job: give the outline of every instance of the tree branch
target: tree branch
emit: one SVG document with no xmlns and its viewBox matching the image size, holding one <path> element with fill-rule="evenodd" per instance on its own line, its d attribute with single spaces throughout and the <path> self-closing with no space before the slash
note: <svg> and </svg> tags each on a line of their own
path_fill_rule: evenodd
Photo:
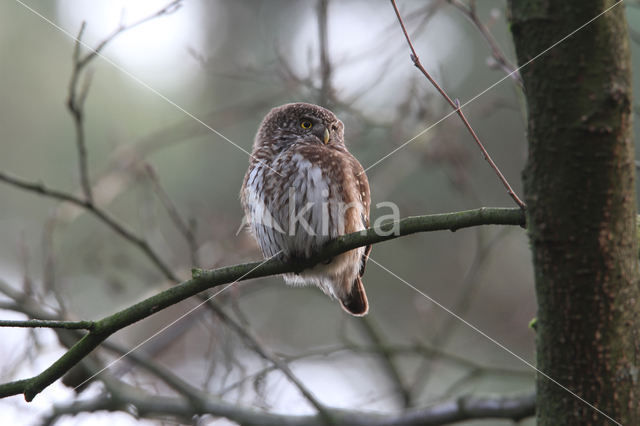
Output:
<svg viewBox="0 0 640 426">
<path fill-rule="evenodd" d="M 91 411 L 122 411 L 144 417 L 171 417 L 193 422 L 193 416 L 198 414 L 224 417 L 244 426 L 325 426 L 324 420 L 318 415 L 296 415 L 274 414 L 236 405 L 220 400 L 210 399 L 195 405 L 184 399 L 146 394 L 138 389 L 134 390 L 123 386 L 122 395 L 100 396 L 87 401 L 78 401 L 65 406 L 56 406 L 50 418 L 54 418 Z M 434 426 L 475 419 L 504 419 L 516 421 L 535 415 L 535 394 L 527 394 L 513 397 L 490 397 L 466 396 L 429 407 L 406 411 L 401 413 L 375 414 L 367 412 L 331 409 L 330 413 L 342 426 Z"/>
<path fill-rule="evenodd" d="M 320 67 L 321 83 L 319 93 L 319 104 L 322 106 L 329 107 L 328 101 L 333 98 L 333 91 L 331 83 L 332 69 L 331 63 L 329 59 L 328 46 L 328 12 L 329 0 L 319 0 L 317 6 L 317 14 L 319 45 Z"/>
<path fill-rule="evenodd" d="M 229 317 L 219 306 L 217 303 L 211 303 L 210 307 L 231 329 L 248 343 L 250 347 L 263 358 L 271 363 L 286 376 L 289 381 L 296 387 L 305 399 L 317 410 L 318 414 L 322 416 L 328 425 L 334 424 L 335 422 L 328 410 L 316 397 L 293 373 L 286 362 L 282 361 L 259 343 L 257 339 L 247 330 Z"/>
<path fill-rule="evenodd" d="M 72 115 L 76 132 L 76 143 L 78 154 L 78 160 L 81 186 L 85 199 L 88 203 L 93 203 L 93 198 L 89 176 L 87 161 L 87 152 L 85 140 L 84 123 L 84 104 L 89 90 L 91 79 L 91 73 L 86 73 L 82 87 L 78 94 L 78 85 L 80 81 L 80 76 L 84 67 L 89 61 L 80 61 L 80 49 L 82 42 L 81 40 L 86 26 L 86 22 L 82 22 L 76 41 L 72 59 L 73 68 L 69 85 L 69 92 L 66 104 L 69 111 Z M 95 57 L 89 54 L 89 59 Z"/>
<path fill-rule="evenodd" d="M 292 272 L 297 273 L 318 263 L 355 248 L 381 242 L 420 232 L 427 232 L 441 230 L 456 230 L 469 227 L 492 224 L 499 225 L 515 225 L 524 226 L 525 220 L 524 212 L 516 208 L 481 208 L 479 209 L 450 213 L 409 217 L 396 222 L 387 222 L 364 231 L 346 235 L 328 243 L 319 254 L 306 261 L 283 263 L 276 259 L 230 266 L 212 270 L 195 269 L 193 278 L 114 314 L 94 322 L 94 328 L 53 364 L 41 373 L 31 378 L 0 385 L 0 397 L 23 393 L 27 401 L 31 401 L 35 396 L 65 373 L 115 332 L 172 305 L 213 287 L 238 281 Z"/>
<path fill-rule="evenodd" d="M 463 113 L 458 100 L 452 100 L 437 82 L 433 78 L 421 63 L 408 33 L 397 6 L 395 0 L 391 0 L 391 2 L 407 42 L 411 51 L 411 59 L 414 64 L 436 89 L 455 111 L 461 119 L 469 132 L 480 149 L 485 159 L 489 164 L 507 190 L 508 193 L 520 208 L 526 209 L 525 203 L 518 197 L 485 148 Z"/>
<path fill-rule="evenodd" d="M 407 408 L 411 405 L 412 397 L 410 390 L 406 385 L 403 379 L 400 371 L 393 356 L 393 352 L 389 350 L 389 346 L 385 344 L 384 340 L 378 327 L 370 316 L 362 318 L 358 323 L 361 327 L 365 335 L 376 350 L 381 363 L 381 367 L 385 370 L 390 380 L 394 385 L 402 403 L 403 407 Z"/>
<path fill-rule="evenodd" d="M 501 49 L 498 43 L 487 26 L 481 21 L 474 6 L 467 5 L 459 0 L 445 0 L 450 4 L 462 12 L 467 19 L 474 25 L 485 40 L 491 50 L 491 54 L 497 65 L 521 88 L 523 86 L 521 77 L 516 66 L 509 61 Z"/>
<path fill-rule="evenodd" d="M 95 323 L 91 321 L 64 321 L 36 319 L 31 320 L 0 320 L 0 327 L 10 327 L 33 328 L 57 328 L 75 330 L 83 329 L 86 330 L 91 330 Z"/>
<path fill-rule="evenodd" d="M 146 17 L 127 26 L 121 22 L 116 29 L 95 48 L 91 48 L 82 41 L 83 34 L 86 28 L 86 22 L 82 22 L 78 35 L 75 40 L 75 45 L 72 57 L 72 68 L 66 105 L 73 118 L 76 134 L 76 141 L 80 179 L 83 194 L 88 204 L 93 204 L 93 196 L 88 169 L 84 125 L 84 103 L 88 94 L 91 80 L 91 73 L 85 73 L 82 86 L 78 88 L 83 72 L 88 64 L 99 55 L 102 50 L 115 38 L 124 32 L 160 16 L 171 14 L 180 8 L 182 0 L 173 0 L 161 9 Z M 87 48 L 90 52 L 81 58 L 81 47 Z"/>
<path fill-rule="evenodd" d="M 128 241 L 139 248 L 159 269 L 165 277 L 175 282 L 179 281 L 177 277 L 145 240 L 138 236 L 124 225 L 120 223 L 109 214 L 88 200 L 82 199 L 72 194 L 49 188 L 43 184 L 38 182 L 31 182 L 21 178 L 0 171 L 0 181 L 19 188 L 61 201 L 68 202 L 84 209 L 91 213 L 115 232 Z"/>
</svg>

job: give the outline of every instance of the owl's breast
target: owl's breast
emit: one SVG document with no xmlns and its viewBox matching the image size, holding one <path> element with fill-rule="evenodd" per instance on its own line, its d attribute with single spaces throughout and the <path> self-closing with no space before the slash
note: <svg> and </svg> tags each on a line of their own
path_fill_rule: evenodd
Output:
<svg viewBox="0 0 640 426">
<path fill-rule="evenodd" d="M 364 207 L 349 168 L 336 152 L 323 153 L 321 149 L 302 149 L 283 153 L 269 163 L 258 163 L 248 172 L 243 199 L 247 201 L 245 209 L 250 212 L 252 228 L 264 252 L 273 252 L 274 247 L 282 249 L 285 253 L 308 258 L 329 240 L 344 234 L 364 229 L 363 216 L 368 216 L 368 212 Z"/>
</svg>

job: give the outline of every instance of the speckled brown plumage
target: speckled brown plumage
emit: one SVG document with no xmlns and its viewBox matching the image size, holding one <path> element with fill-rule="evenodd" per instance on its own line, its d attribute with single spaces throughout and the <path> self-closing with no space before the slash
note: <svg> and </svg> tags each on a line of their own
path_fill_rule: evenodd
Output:
<svg viewBox="0 0 640 426">
<path fill-rule="evenodd" d="M 366 229 L 369 225 L 370 197 L 368 180 L 361 165 L 348 151 L 344 143 L 344 125 L 331 111 L 318 106 L 305 103 L 291 103 L 272 109 L 263 120 L 255 139 L 249 167 L 241 191 L 242 204 L 253 234 L 266 258 L 279 254 L 283 259 L 308 258 L 320 249 L 324 243 L 341 235 Z M 365 315 L 368 310 L 367 298 L 361 279 L 371 246 L 355 249 L 340 255 L 325 264 L 318 265 L 299 274 L 284 274 L 285 281 L 289 284 L 298 285 L 315 284 L 328 295 L 339 300 L 343 308 L 352 315 Z"/>
</svg>

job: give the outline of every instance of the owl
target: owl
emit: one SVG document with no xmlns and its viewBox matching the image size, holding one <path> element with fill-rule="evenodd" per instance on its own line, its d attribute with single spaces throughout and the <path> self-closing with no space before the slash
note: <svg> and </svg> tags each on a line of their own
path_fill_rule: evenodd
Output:
<svg viewBox="0 0 640 426">
<path fill-rule="evenodd" d="M 342 235 L 363 230 L 369 227 L 370 193 L 368 181 L 362 166 L 348 151 L 344 142 L 344 125 L 331 111 L 316 105 L 305 103 L 291 103 L 274 108 L 264 118 L 256 135 L 248 169 L 241 189 L 241 201 L 252 232 L 265 257 L 278 256 L 285 261 L 311 258 L 325 243 Z M 293 285 L 316 285 L 328 296 L 338 300 L 345 311 L 354 316 L 364 316 L 368 311 L 368 301 L 361 278 L 371 249 L 371 245 L 351 250 L 297 274 L 284 274 L 285 283 Z"/>
</svg>

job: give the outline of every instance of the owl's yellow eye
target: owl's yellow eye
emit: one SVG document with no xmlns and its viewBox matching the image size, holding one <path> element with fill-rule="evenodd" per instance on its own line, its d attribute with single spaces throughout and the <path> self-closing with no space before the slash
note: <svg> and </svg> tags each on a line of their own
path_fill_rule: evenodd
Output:
<svg viewBox="0 0 640 426">
<path fill-rule="evenodd" d="M 312 126 L 312 122 L 308 120 L 303 120 L 300 125 L 304 129 L 310 129 Z"/>
</svg>

